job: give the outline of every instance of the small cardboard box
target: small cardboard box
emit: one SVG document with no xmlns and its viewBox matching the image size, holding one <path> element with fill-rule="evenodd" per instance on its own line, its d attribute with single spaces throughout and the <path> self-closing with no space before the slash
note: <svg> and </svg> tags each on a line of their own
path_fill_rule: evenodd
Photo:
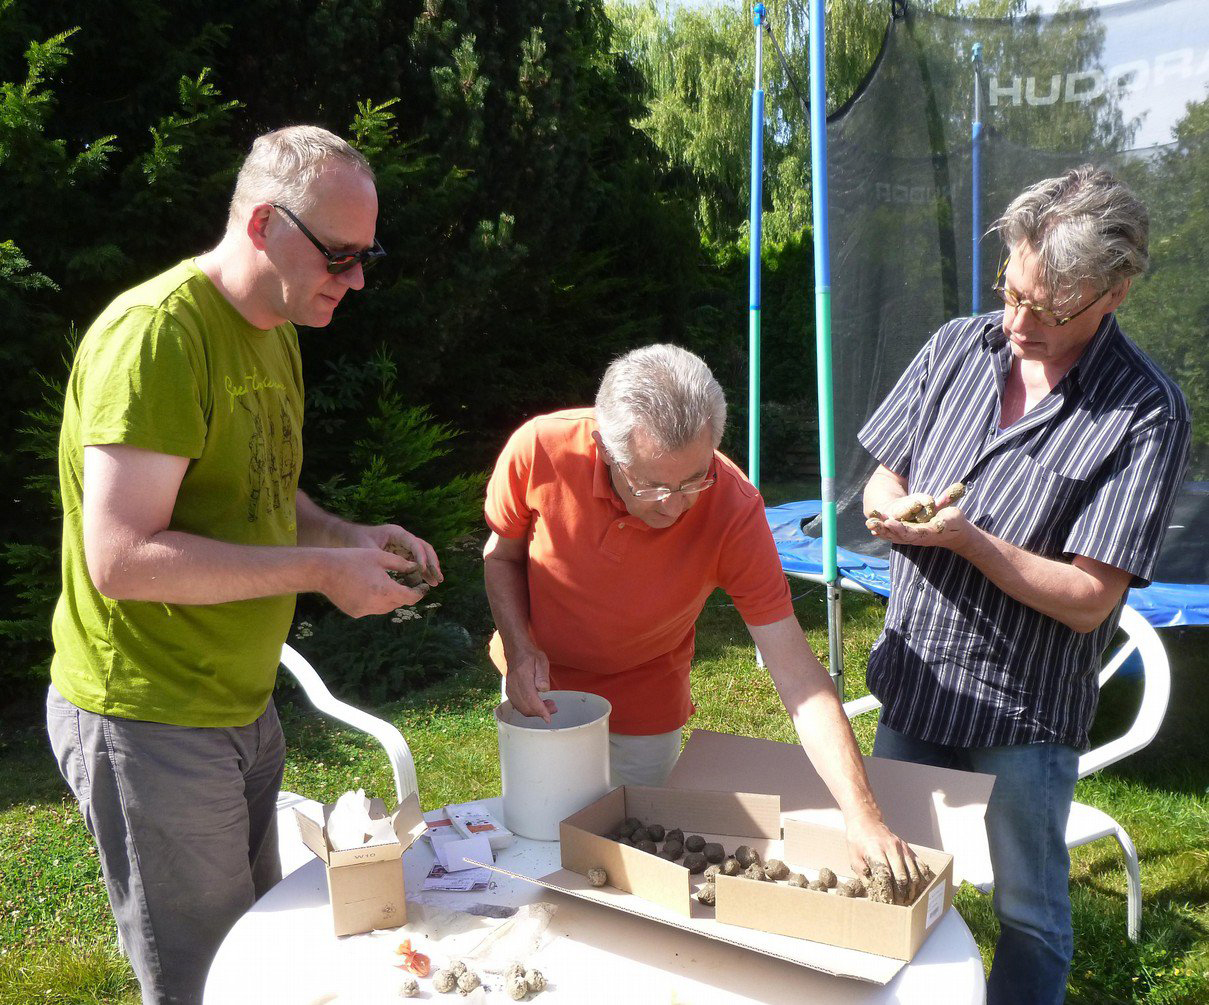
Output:
<svg viewBox="0 0 1209 1005">
<path fill-rule="evenodd" d="M 377 929 L 396 928 L 405 924 L 407 919 L 404 878 L 401 856 L 424 831 L 426 826 L 420 811 L 418 795 L 413 792 L 389 817 L 397 840 L 343 850 L 333 850 L 327 834 L 327 824 L 335 803 L 322 806 L 322 820 L 317 820 L 296 807 L 296 817 L 303 842 L 325 863 L 335 936 L 365 933 Z M 385 803 L 379 799 L 371 799 L 370 816 L 374 819 L 387 818 Z"/>
</svg>

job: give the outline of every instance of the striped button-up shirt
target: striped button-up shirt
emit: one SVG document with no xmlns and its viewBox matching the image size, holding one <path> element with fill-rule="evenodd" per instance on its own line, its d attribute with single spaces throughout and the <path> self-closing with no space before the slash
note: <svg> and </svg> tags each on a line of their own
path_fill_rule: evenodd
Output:
<svg viewBox="0 0 1209 1005">
<path fill-rule="evenodd" d="M 959 505 L 974 525 L 1033 554 L 1063 561 L 1080 554 L 1131 573 L 1135 586 L 1148 583 L 1187 462 L 1191 433 L 1189 407 L 1177 386 L 1121 332 L 1113 315 L 1107 316 L 1081 358 L 1044 399 L 1005 429 L 999 429 L 1003 392 L 1012 359 L 1000 312 L 948 322 L 925 346 L 859 434 L 860 442 L 885 468 L 907 478 L 909 491 L 939 495 L 951 482 L 964 481 L 968 492 Z M 883 703 L 882 720 L 893 730 L 932 742 L 971 748 L 1054 741 L 1085 749 L 1098 698 L 1097 671 L 1119 617 L 1119 605 L 1098 629 L 1082 634 L 1006 595 L 969 562 L 944 547 L 895 546 L 891 560 L 892 587 L 885 627 L 869 659 L 868 687 Z"/>
</svg>

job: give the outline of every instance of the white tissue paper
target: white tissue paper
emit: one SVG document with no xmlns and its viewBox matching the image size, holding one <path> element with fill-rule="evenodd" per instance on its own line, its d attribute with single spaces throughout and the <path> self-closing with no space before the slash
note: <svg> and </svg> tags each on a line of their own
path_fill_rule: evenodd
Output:
<svg viewBox="0 0 1209 1005">
<path fill-rule="evenodd" d="M 373 818 L 370 814 L 370 801 L 365 796 L 363 789 L 346 792 L 339 797 L 328 818 L 327 825 L 327 836 L 333 850 L 346 850 L 372 844 L 395 843 L 398 839 L 388 818 Z"/>
</svg>

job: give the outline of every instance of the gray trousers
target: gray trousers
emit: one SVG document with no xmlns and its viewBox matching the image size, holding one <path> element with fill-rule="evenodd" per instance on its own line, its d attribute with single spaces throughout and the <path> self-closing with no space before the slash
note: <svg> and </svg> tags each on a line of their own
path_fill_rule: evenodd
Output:
<svg viewBox="0 0 1209 1005">
<path fill-rule="evenodd" d="M 234 728 L 192 728 L 98 715 L 73 706 L 51 685 L 47 699 L 47 730 L 61 772 L 77 798 L 87 827 L 96 842 L 111 905 L 125 949 L 141 985 L 145 1005 L 200 1004 L 207 972 L 224 936 L 254 901 L 280 879 L 275 804 L 283 773 L 285 744 L 274 704 L 252 725 Z"/>
</svg>

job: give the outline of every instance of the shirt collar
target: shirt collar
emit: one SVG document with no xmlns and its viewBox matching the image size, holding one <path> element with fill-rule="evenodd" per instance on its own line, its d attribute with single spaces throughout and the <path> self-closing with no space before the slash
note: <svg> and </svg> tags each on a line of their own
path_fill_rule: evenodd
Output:
<svg viewBox="0 0 1209 1005">
<path fill-rule="evenodd" d="M 593 474 L 593 497 L 609 500 L 616 508 L 624 511 L 626 509 L 624 504 L 618 496 L 612 484 L 609 466 L 605 462 L 599 447 L 593 440 L 591 447 L 594 467 Z"/>
<path fill-rule="evenodd" d="M 1114 313 L 1109 313 L 1102 321 L 1100 326 L 1082 355 L 1071 367 L 1063 379 L 1070 380 L 1080 391 L 1087 391 L 1105 375 L 1105 360 L 1111 348 L 1123 337 Z M 981 337 L 984 347 L 996 354 L 1007 345 L 1008 339 L 1002 324 L 1001 312 L 997 321 L 989 319 L 984 326 Z"/>
</svg>

